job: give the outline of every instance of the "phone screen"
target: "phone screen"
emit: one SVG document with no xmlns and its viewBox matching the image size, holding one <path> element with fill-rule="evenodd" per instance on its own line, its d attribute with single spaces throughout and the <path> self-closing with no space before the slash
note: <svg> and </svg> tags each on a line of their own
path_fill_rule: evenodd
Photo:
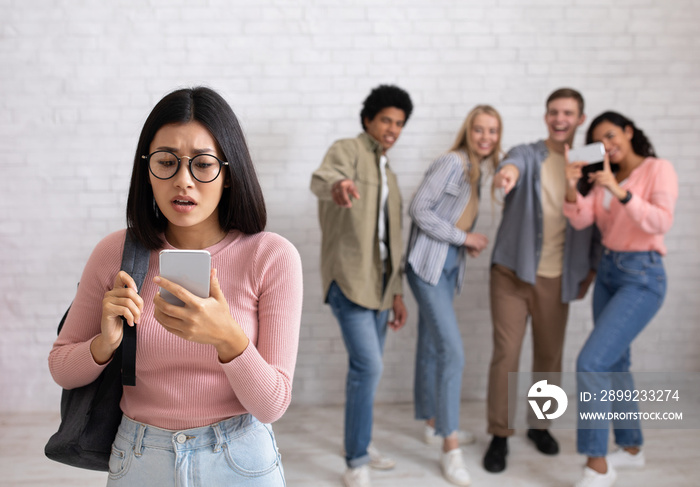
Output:
<svg viewBox="0 0 700 487">
<path fill-rule="evenodd" d="M 581 147 L 573 148 L 569 150 L 568 158 L 569 162 L 578 162 L 582 161 L 590 164 L 593 163 L 603 162 L 604 159 L 605 149 L 603 144 L 599 142 L 595 142 Z"/>
<path fill-rule="evenodd" d="M 205 250 L 175 250 L 162 250 L 159 255 L 160 275 L 165 278 L 183 287 L 196 296 L 207 298 L 210 292 L 209 286 L 210 280 L 211 258 L 210 253 Z M 168 302 L 175 305 L 184 306 L 183 302 L 165 289 L 161 288 L 161 296 Z"/>
</svg>

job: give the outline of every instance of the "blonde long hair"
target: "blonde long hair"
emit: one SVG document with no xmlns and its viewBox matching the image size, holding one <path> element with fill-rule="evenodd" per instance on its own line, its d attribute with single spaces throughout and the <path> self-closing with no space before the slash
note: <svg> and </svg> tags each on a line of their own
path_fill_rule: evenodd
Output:
<svg viewBox="0 0 700 487">
<path fill-rule="evenodd" d="M 469 112 L 457 134 L 455 141 L 448 152 L 466 153 L 468 160 L 464 160 L 465 168 L 465 177 L 473 184 L 477 184 L 481 175 L 481 163 L 488 160 L 489 173 L 494 173 L 500 161 L 502 153 L 501 142 L 503 127 L 501 116 L 496 109 L 489 105 L 477 105 Z M 476 117 L 481 114 L 485 114 L 496 118 L 499 126 L 498 131 L 498 140 L 491 155 L 482 162 L 471 144 L 469 135 L 471 131 Z M 471 168 L 466 164 L 471 161 Z"/>
</svg>

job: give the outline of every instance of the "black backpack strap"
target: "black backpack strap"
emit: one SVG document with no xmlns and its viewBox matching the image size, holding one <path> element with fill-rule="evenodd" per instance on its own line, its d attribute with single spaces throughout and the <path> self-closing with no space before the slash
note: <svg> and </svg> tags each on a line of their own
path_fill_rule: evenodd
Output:
<svg viewBox="0 0 700 487">
<path fill-rule="evenodd" d="M 122 371 L 122 385 L 127 386 L 135 386 L 135 369 L 136 347 L 136 324 L 133 326 L 129 326 L 126 320 L 122 317 L 123 327 L 123 335 L 121 349 Z"/>
<path fill-rule="evenodd" d="M 125 241 L 122 259 L 121 269 L 127 272 L 134 280 L 137 286 L 138 291 L 140 291 L 149 267 L 150 251 L 144 248 L 142 244 L 135 239 L 131 234 L 129 230 L 126 230 Z"/>
<path fill-rule="evenodd" d="M 125 237 L 125 241 L 122 259 L 121 269 L 128 273 L 134 280 L 137 286 L 139 293 L 149 268 L 150 252 L 139 242 L 132 236 L 130 231 L 127 229 Z M 136 324 L 131 328 L 123 317 L 123 336 L 121 348 L 122 374 L 122 385 L 135 386 L 136 333 Z"/>
</svg>

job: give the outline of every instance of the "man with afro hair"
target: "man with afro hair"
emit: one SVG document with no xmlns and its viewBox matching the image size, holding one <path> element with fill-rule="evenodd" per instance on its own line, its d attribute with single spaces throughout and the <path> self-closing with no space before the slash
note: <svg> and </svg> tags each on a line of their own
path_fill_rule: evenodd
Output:
<svg viewBox="0 0 700 487">
<path fill-rule="evenodd" d="M 320 167 L 312 174 L 311 189 L 318 199 L 319 220 L 322 232 L 321 268 L 324 297 L 339 323 L 349 358 L 346 388 L 344 443 L 347 469 L 342 478 L 347 487 L 370 487 L 369 468 L 392 469 L 395 461 L 381 455 L 371 444 L 374 396 L 383 368 L 382 356 L 387 326 L 398 331 L 405 323 L 407 314 L 403 299 L 401 262 L 402 258 L 401 199 L 396 177 L 385 154 L 396 142 L 412 111 L 412 102 L 407 92 L 395 86 L 381 85 L 372 90 L 365 100 L 360 115 L 363 132 L 356 137 L 335 141 L 327 152 Z"/>
</svg>

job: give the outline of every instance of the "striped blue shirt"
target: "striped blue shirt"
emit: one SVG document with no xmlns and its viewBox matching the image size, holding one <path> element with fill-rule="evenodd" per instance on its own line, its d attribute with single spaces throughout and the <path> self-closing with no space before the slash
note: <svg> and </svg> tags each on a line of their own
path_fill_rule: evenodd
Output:
<svg viewBox="0 0 700 487">
<path fill-rule="evenodd" d="M 466 263 L 464 243 L 468 234 L 455 226 L 469 200 L 472 188 L 470 183 L 465 176 L 466 153 L 462 152 L 449 152 L 438 157 L 429 167 L 409 206 L 409 212 L 412 222 L 407 252 L 407 262 L 420 278 L 432 285 L 436 285 L 440 278 L 450 244 L 459 248 L 459 262 L 458 291 L 462 287 Z"/>
</svg>

